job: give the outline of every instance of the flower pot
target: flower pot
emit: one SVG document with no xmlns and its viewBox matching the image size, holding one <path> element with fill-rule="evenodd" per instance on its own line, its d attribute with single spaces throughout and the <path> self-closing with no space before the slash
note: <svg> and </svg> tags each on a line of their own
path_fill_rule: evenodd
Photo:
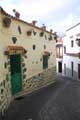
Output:
<svg viewBox="0 0 80 120">
<path fill-rule="evenodd" d="M 32 32 L 31 31 L 27 31 L 27 35 L 30 36 L 31 36 Z"/>
<path fill-rule="evenodd" d="M 11 18 L 7 17 L 4 17 L 3 20 L 3 25 L 6 27 L 10 27 L 11 22 Z"/>
<path fill-rule="evenodd" d="M 42 38 L 44 36 L 44 32 L 41 32 L 40 35 Z"/>
</svg>

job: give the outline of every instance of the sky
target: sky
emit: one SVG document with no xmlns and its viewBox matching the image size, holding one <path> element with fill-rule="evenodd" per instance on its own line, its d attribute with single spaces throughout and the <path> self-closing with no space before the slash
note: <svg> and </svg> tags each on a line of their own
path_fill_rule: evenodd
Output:
<svg viewBox="0 0 80 120">
<path fill-rule="evenodd" d="M 5 11 L 14 16 L 13 9 L 16 9 L 20 14 L 20 19 L 21 19 L 30 23 L 33 21 L 31 20 L 37 20 L 37 26 L 41 27 L 44 23 L 45 24 L 48 30 L 53 29 L 53 32 L 57 32 L 60 35 L 64 35 L 62 34 L 66 32 L 64 31 L 76 24 L 80 22 L 80 0 L 0 0 L 0 5 Z"/>
</svg>

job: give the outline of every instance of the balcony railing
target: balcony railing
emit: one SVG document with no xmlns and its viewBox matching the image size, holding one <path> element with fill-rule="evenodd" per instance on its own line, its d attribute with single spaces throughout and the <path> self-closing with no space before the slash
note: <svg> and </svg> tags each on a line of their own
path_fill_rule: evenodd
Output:
<svg viewBox="0 0 80 120">
<path fill-rule="evenodd" d="M 56 58 L 63 58 L 63 55 L 56 54 Z"/>
</svg>

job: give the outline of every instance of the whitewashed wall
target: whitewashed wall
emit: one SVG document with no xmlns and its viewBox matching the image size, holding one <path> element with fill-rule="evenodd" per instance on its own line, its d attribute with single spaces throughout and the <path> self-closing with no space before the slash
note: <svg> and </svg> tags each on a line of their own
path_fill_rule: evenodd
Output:
<svg viewBox="0 0 80 120">
<path fill-rule="evenodd" d="M 80 25 L 77 26 L 68 31 L 66 31 L 66 36 L 63 37 L 63 46 L 66 46 L 66 53 L 79 53 L 80 51 L 80 47 L 78 46 L 77 46 L 76 42 L 76 38 L 80 38 L 78 35 L 78 37 L 76 36 L 79 32 L 80 34 Z M 63 76 L 64 74 L 64 64 L 66 64 L 66 76 L 71 77 L 72 79 L 71 72 L 71 62 L 75 63 L 74 64 L 74 74 L 73 72 L 74 76 L 73 74 L 73 79 L 78 79 L 78 64 L 80 64 L 80 60 L 79 57 L 75 57 L 69 56 L 65 54 L 64 53 L 64 47 L 63 50 Z M 71 43 L 72 39 L 74 41 L 74 45 L 75 46 L 71 47 Z M 74 36 L 71 38 L 69 37 Z"/>
</svg>

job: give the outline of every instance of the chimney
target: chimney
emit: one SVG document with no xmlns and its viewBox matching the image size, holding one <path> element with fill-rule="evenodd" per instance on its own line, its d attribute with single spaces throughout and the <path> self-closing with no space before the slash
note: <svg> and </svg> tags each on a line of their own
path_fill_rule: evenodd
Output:
<svg viewBox="0 0 80 120">
<path fill-rule="evenodd" d="M 37 22 L 36 20 L 33 20 L 32 23 L 33 26 L 35 26 Z"/>
<path fill-rule="evenodd" d="M 20 17 L 20 13 L 18 12 L 14 9 L 13 10 L 13 11 L 15 15 L 16 18 L 19 18 Z"/>
<path fill-rule="evenodd" d="M 52 31 L 54 30 L 50 29 L 50 33 L 54 32 Z"/>
<path fill-rule="evenodd" d="M 46 26 L 43 24 L 42 29 L 45 30 L 46 30 Z"/>
</svg>

